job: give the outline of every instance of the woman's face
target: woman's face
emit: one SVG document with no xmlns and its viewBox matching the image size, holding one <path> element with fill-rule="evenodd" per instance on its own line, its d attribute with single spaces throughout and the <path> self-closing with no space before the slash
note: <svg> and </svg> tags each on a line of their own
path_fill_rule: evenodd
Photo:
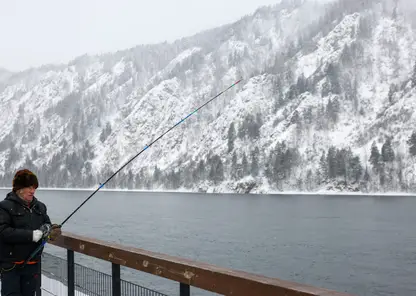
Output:
<svg viewBox="0 0 416 296">
<path fill-rule="evenodd" d="M 22 199 L 29 203 L 32 202 L 36 189 L 34 186 L 29 186 L 31 187 L 26 187 L 20 190 L 19 194 Z"/>
</svg>

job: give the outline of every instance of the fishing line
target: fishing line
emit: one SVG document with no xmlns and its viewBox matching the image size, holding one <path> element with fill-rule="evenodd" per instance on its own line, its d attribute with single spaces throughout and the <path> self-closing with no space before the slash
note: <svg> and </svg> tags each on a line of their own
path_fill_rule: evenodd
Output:
<svg viewBox="0 0 416 296">
<path fill-rule="evenodd" d="M 144 147 L 141 151 L 134 156 L 123 165 L 104 182 L 89 196 L 57 227 L 61 228 L 80 208 L 100 190 L 106 184 L 118 173 L 126 166 L 155 143 L 172 130 L 177 126 L 183 122 L 198 111 L 207 105 L 212 101 L 242 81 L 242 79 L 240 79 L 210 99 L 200 106 L 196 108 L 196 109 L 167 130 L 153 141 L 149 144 Z M 24 262 L 23 266 L 27 264 L 44 246 L 48 240 L 50 233 L 53 229 L 49 229 L 47 233 L 44 233 L 44 235 L 40 245 L 32 252 L 28 259 Z"/>
</svg>

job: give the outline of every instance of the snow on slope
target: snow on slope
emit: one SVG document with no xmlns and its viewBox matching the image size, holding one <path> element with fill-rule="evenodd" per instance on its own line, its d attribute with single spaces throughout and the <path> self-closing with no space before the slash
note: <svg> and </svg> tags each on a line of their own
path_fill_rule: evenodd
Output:
<svg viewBox="0 0 416 296">
<path fill-rule="evenodd" d="M 328 63 L 338 61 L 343 50 L 346 45 L 350 45 L 355 40 L 360 14 L 356 13 L 346 16 L 328 35 L 318 41 L 318 47 L 316 51 L 308 55 L 300 57 L 297 66 L 297 76 L 301 75 L 302 73 L 307 77 L 311 76 L 318 68 L 320 63 L 324 60 Z"/>
<path fill-rule="evenodd" d="M 406 141 L 412 132 L 414 91 L 408 82 L 412 74 L 416 47 L 414 27 L 404 11 L 398 9 L 395 18 L 391 10 L 395 5 L 393 0 L 384 0 L 385 6 L 376 4 L 364 7 L 359 1 L 334 0 L 331 6 L 305 1 L 285 1 L 273 7 L 264 7 L 232 24 L 183 39 L 174 43 L 139 47 L 111 55 L 77 58 L 68 65 L 21 74 L 0 91 L 0 108 L 8 111 L 0 120 L 0 164 L 2 172 L 9 172 L 32 161 L 43 175 L 47 186 L 89 187 L 102 181 L 104 172 L 114 171 L 158 136 L 191 112 L 198 106 L 242 77 L 244 81 L 211 103 L 178 126 L 131 164 L 123 173 L 131 172 L 135 177 L 126 184 L 124 174 L 114 181 L 114 187 L 134 186 L 143 188 L 152 184 L 159 189 L 185 188 L 189 190 L 233 190 L 241 184 L 256 183 L 253 193 L 277 190 L 304 190 L 308 178 L 313 178 L 314 190 L 326 186 L 320 178 L 320 156 L 332 146 L 349 149 L 360 158 L 362 168 L 371 167 L 368 160 L 372 143 L 376 140 L 380 149 L 387 137 L 394 136 L 393 144 L 400 156 L 409 158 Z M 301 162 L 291 167 L 289 176 L 280 185 L 265 171 L 268 165 L 277 166 L 270 156 L 281 141 L 300 152 Z M 236 152 L 238 165 L 242 165 L 243 153 L 251 163 L 250 154 L 259 149 L 259 175 L 232 179 L 232 156 Z M 249 130 L 259 125 L 259 138 L 235 136 L 233 150 L 228 152 L 230 123 L 234 123 L 238 135 L 248 120 Z M 328 120 L 328 108 L 335 102 L 340 103 L 335 122 Z M 156 165 L 165 174 L 164 183 L 152 179 Z M 387 98 L 392 83 L 397 85 L 393 103 Z M 197 165 L 202 159 L 204 178 L 197 178 Z M 305 117 L 310 112 L 313 122 L 307 123 Z M 222 175 L 222 181 L 214 181 L 216 173 Z M 212 163 L 217 155 L 222 164 Z M 347 13 L 346 8 L 360 7 Z M 380 176 L 370 172 L 374 180 Z M 9 182 L 7 173 L 3 182 Z"/>
</svg>

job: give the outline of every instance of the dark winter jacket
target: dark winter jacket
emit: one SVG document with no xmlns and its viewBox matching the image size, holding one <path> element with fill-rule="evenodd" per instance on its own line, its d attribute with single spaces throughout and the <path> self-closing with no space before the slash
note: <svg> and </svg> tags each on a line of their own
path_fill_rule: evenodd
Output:
<svg viewBox="0 0 416 296">
<path fill-rule="evenodd" d="M 45 223 L 51 224 L 50 218 L 47 214 L 47 209 L 45 205 L 34 197 L 33 200 L 29 206 L 13 192 L 9 192 L 3 201 L 0 202 L 0 265 L 15 262 L 25 261 L 35 249 L 39 246 L 40 242 L 36 243 L 32 241 L 33 230 L 37 230 Z M 32 260 L 39 260 L 41 253 L 40 251 Z"/>
</svg>

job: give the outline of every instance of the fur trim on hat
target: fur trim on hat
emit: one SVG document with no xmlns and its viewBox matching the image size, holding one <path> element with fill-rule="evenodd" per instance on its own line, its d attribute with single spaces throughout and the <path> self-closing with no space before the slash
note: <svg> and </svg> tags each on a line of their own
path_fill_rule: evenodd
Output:
<svg viewBox="0 0 416 296">
<path fill-rule="evenodd" d="M 21 170 L 17 171 L 13 179 L 12 185 L 13 187 L 13 191 L 15 192 L 20 189 L 33 186 L 38 189 L 39 183 L 38 185 L 38 180 L 35 174 L 29 170 L 27 169 L 23 169 L 25 170 Z"/>
</svg>

